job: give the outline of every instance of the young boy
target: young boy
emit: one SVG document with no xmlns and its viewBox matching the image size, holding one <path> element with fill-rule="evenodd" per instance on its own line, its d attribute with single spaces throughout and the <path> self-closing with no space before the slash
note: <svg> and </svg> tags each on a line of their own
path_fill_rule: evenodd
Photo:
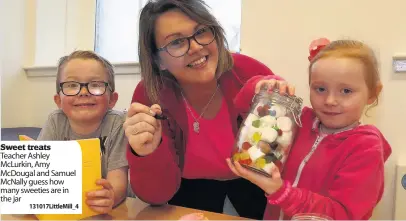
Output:
<svg viewBox="0 0 406 221">
<path fill-rule="evenodd" d="M 95 182 L 99 185 L 103 186 L 103 189 L 89 192 L 87 196 L 87 203 L 94 211 L 102 213 L 109 213 L 113 207 L 124 200 L 127 194 L 128 176 L 128 164 L 125 156 L 126 150 L 126 140 L 124 134 L 123 124 L 125 119 L 125 113 L 112 110 L 118 99 L 118 95 L 115 91 L 114 73 L 113 66 L 107 60 L 91 51 L 76 51 L 68 55 L 63 57 L 59 60 L 56 81 L 56 93 L 54 100 L 59 109 L 50 114 L 46 123 L 39 135 L 37 140 L 73 140 L 93 138 L 99 138 L 101 142 L 102 179 Z"/>
</svg>

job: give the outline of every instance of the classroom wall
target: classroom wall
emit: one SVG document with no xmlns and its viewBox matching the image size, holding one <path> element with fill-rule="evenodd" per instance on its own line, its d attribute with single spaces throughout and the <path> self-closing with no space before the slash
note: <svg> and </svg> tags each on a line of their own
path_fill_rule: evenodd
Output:
<svg viewBox="0 0 406 221">
<path fill-rule="evenodd" d="M 374 47 L 380 61 L 381 76 L 384 87 L 379 106 L 372 113 L 372 117 L 363 119 L 368 123 L 373 123 L 381 129 L 393 147 L 393 153 L 386 166 L 386 184 L 384 197 L 374 214 L 375 219 L 393 219 L 393 211 L 395 167 L 397 161 L 406 161 L 406 152 L 403 147 L 406 140 L 403 134 L 406 129 L 406 100 L 398 97 L 405 94 L 406 80 L 404 76 L 394 74 L 391 68 L 392 56 L 396 54 L 406 54 L 406 30 L 399 22 L 405 20 L 406 14 L 402 11 L 406 6 L 406 1 L 400 0 L 377 1 L 357 0 L 325 1 L 321 0 L 301 1 L 255 0 L 243 0 L 242 15 L 242 30 L 241 43 L 242 53 L 252 56 L 266 64 L 277 74 L 296 85 L 298 95 L 303 96 L 308 105 L 307 70 L 308 45 L 314 38 L 325 37 L 332 39 L 347 38 L 362 40 Z M 23 0 L 1 1 L 5 9 L 2 17 L 7 18 L 3 28 L 4 52 L 1 77 L 1 127 L 40 126 L 45 122 L 47 115 L 55 106 L 52 98 L 55 92 L 55 77 L 28 77 L 22 69 L 26 60 L 25 52 L 34 46 L 28 43 L 32 41 L 26 39 L 34 29 L 31 22 L 25 19 L 32 11 L 32 2 Z M 140 79 L 139 75 L 120 75 L 116 77 L 117 87 L 120 97 L 116 107 L 120 109 L 128 108 L 135 85 Z M 89 35 L 82 37 L 88 39 Z"/>
</svg>

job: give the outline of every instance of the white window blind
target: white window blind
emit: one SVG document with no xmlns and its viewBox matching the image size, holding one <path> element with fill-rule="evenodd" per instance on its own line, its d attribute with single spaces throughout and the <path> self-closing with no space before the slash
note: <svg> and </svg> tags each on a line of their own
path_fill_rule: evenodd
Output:
<svg viewBox="0 0 406 221">
<path fill-rule="evenodd" d="M 139 14 L 142 8 L 149 0 L 97 0 L 96 21 L 95 51 L 112 62 L 114 63 L 129 62 L 138 62 L 138 28 Z M 205 0 L 213 14 L 222 25 L 226 32 L 226 37 L 231 51 L 239 52 L 240 48 L 241 7 L 241 0 Z"/>
</svg>

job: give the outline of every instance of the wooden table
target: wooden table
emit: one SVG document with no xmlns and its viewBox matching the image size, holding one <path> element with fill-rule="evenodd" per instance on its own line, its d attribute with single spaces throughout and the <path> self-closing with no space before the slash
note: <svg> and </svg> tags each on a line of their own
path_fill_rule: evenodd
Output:
<svg viewBox="0 0 406 221">
<path fill-rule="evenodd" d="M 111 213 L 107 214 L 90 217 L 85 220 L 178 220 L 182 216 L 186 214 L 197 212 L 201 212 L 210 220 L 249 220 L 242 217 L 237 217 L 228 215 L 204 211 L 188 208 L 176 206 L 169 205 L 165 205 L 157 207 L 152 207 L 138 199 L 132 198 L 127 198 L 126 201 L 114 209 L 113 209 Z M 1 215 L 0 220 L 37 220 L 34 215 Z"/>
</svg>

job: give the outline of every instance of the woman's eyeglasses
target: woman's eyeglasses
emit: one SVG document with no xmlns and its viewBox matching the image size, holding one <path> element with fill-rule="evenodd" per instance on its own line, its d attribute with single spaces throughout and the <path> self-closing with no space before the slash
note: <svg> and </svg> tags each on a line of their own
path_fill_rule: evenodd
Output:
<svg viewBox="0 0 406 221">
<path fill-rule="evenodd" d="M 180 57 L 184 55 L 189 51 L 190 47 L 190 39 L 194 39 L 198 44 L 203 46 L 208 45 L 214 41 L 215 37 L 215 32 L 213 27 L 206 27 L 198 29 L 192 36 L 180 38 L 172 41 L 166 45 L 162 47 L 157 49 L 159 51 L 165 51 L 169 54 L 174 57 Z"/>
</svg>

